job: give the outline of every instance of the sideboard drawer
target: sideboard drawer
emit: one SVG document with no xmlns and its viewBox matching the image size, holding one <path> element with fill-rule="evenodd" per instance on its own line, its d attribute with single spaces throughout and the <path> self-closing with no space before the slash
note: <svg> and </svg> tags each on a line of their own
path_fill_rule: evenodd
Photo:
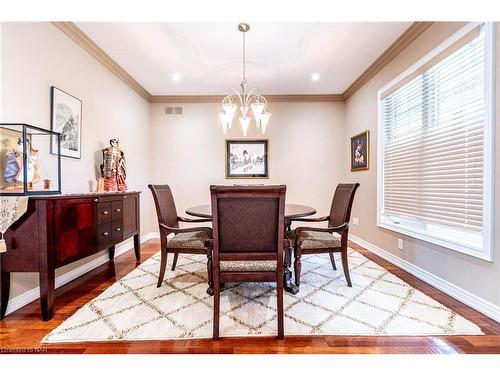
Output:
<svg viewBox="0 0 500 375">
<path fill-rule="evenodd" d="M 102 249 L 108 246 L 112 243 L 112 227 L 111 223 L 106 223 L 108 224 L 100 224 L 98 227 L 98 231 L 97 235 L 98 241 L 98 245 L 99 249 Z"/>
<path fill-rule="evenodd" d="M 112 221 L 112 239 L 114 243 L 117 243 L 122 241 L 123 239 L 123 222 L 122 220 Z"/>
<path fill-rule="evenodd" d="M 111 201 L 112 220 L 114 221 L 123 217 L 123 202 L 121 201 L 113 201 L 112 203 Z"/>
<path fill-rule="evenodd" d="M 112 203 L 110 202 L 99 202 L 97 205 L 97 212 L 98 222 L 99 224 L 111 222 L 112 218 Z"/>
</svg>

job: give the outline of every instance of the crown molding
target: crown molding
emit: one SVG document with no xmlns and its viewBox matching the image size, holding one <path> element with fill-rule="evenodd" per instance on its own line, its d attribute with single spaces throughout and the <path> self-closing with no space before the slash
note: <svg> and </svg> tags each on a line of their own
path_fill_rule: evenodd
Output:
<svg viewBox="0 0 500 375">
<path fill-rule="evenodd" d="M 395 41 L 346 89 L 342 95 L 344 102 L 379 72 L 402 51 L 407 47 L 428 28 L 435 22 L 414 22 Z"/>
<path fill-rule="evenodd" d="M 97 44 L 72 22 L 51 22 L 57 27 L 102 64 L 132 89 L 147 101 L 150 102 L 151 94 L 142 86 L 102 49 Z"/>
<path fill-rule="evenodd" d="M 295 95 L 265 95 L 266 99 L 271 102 L 340 102 L 344 100 L 342 94 L 297 94 Z"/>
<path fill-rule="evenodd" d="M 340 102 L 344 100 L 341 94 L 294 94 L 292 95 L 264 95 L 268 102 Z M 225 96 L 222 95 L 152 95 L 150 101 L 152 103 L 204 103 L 221 102 Z"/>
<path fill-rule="evenodd" d="M 222 95 L 152 95 L 150 99 L 150 103 L 203 103 L 220 102 L 225 97 Z"/>
<path fill-rule="evenodd" d="M 102 64 L 126 84 L 147 101 L 151 103 L 202 103 L 219 102 L 223 99 L 224 95 L 152 95 L 142 86 L 88 36 L 72 22 L 51 22 Z M 302 94 L 280 95 L 266 95 L 266 99 L 271 102 L 341 102 L 346 100 L 350 97 L 381 70 L 403 50 L 435 22 L 414 22 L 403 33 L 341 94 Z"/>
</svg>

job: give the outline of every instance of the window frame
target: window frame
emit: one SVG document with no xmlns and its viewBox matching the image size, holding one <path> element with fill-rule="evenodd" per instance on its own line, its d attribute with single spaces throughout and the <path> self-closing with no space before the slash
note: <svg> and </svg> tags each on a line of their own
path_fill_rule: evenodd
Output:
<svg viewBox="0 0 500 375">
<path fill-rule="evenodd" d="M 377 222 L 377 226 L 381 228 L 386 229 L 428 242 L 462 253 L 491 262 L 493 261 L 494 239 L 494 224 L 495 203 L 494 199 L 495 163 L 495 67 L 495 24 L 491 22 L 472 22 L 467 24 L 452 35 L 383 87 L 377 93 Z M 481 249 L 463 244 L 448 238 L 416 229 L 400 226 L 382 221 L 382 209 L 384 205 L 384 141 L 382 115 L 382 95 L 418 69 L 479 25 L 484 25 L 485 43 L 485 118 L 483 137 L 484 152 L 483 169 L 483 245 Z"/>
</svg>

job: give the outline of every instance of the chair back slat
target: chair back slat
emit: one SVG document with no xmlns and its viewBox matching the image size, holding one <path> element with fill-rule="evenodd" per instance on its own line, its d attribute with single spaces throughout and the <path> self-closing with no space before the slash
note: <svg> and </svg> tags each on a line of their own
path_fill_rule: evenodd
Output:
<svg viewBox="0 0 500 375">
<path fill-rule="evenodd" d="M 218 253 L 275 253 L 282 251 L 284 234 L 284 211 L 286 186 L 211 186 L 213 224 L 214 232 L 214 256 L 216 246 Z"/>
<path fill-rule="evenodd" d="M 178 217 L 177 213 L 174 199 L 169 185 L 152 185 L 148 185 L 148 186 L 152 193 L 154 200 L 159 224 L 163 224 L 172 227 L 178 228 L 179 226 Z"/>
<path fill-rule="evenodd" d="M 355 183 L 351 184 L 338 184 L 333 197 L 330 214 L 329 225 L 331 227 L 339 226 L 350 221 L 352 206 L 354 198 L 355 193 L 357 189 L 360 185 L 359 183 Z"/>
</svg>

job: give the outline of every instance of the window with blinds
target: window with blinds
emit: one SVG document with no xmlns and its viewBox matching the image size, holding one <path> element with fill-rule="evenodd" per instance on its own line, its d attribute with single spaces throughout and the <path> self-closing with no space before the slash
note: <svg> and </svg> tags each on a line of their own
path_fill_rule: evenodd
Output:
<svg viewBox="0 0 500 375">
<path fill-rule="evenodd" d="M 384 226 L 437 243 L 460 250 L 466 248 L 478 252 L 482 252 L 485 222 L 485 167 L 491 163 L 485 163 L 485 132 L 487 119 L 486 80 L 486 51 L 485 24 L 471 27 L 458 38 L 433 54 L 388 88 L 379 92 L 379 129 L 381 160 L 379 165 L 381 198 L 379 210 L 379 225 Z"/>
</svg>

